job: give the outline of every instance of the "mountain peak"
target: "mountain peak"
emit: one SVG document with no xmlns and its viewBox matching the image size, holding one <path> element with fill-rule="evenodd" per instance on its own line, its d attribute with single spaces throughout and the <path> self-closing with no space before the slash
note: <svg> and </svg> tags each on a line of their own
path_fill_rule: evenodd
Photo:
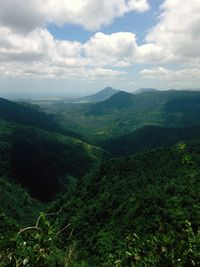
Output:
<svg viewBox="0 0 200 267">
<path fill-rule="evenodd" d="M 120 90 L 115 89 L 109 86 L 103 89 L 96 93 L 98 94 L 104 92 L 119 92 Z"/>
<path fill-rule="evenodd" d="M 104 89 L 100 91 L 95 94 L 88 96 L 84 98 L 86 101 L 93 102 L 97 102 L 106 101 L 104 100 L 108 99 L 115 94 L 121 91 L 119 90 L 117 90 L 111 87 L 108 87 L 104 88 Z"/>
</svg>

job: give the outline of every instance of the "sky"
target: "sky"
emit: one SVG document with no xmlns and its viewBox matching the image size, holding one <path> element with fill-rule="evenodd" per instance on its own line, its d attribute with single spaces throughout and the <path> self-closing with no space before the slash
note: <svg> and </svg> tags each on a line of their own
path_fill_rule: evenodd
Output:
<svg viewBox="0 0 200 267">
<path fill-rule="evenodd" d="M 0 96 L 16 95 L 20 96 L 47 95 L 66 95 L 73 96 L 91 94 L 108 86 L 127 91 L 132 92 L 140 88 L 155 88 L 163 90 L 170 89 L 185 89 L 200 88 L 200 0 L 194 0 L 71 0 L 0 0 Z"/>
</svg>

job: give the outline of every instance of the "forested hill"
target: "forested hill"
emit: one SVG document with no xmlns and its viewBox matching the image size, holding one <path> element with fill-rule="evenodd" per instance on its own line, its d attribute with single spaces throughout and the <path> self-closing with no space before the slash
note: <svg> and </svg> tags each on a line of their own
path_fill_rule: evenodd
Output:
<svg viewBox="0 0 200 267">
<path fill-rule="evenodd" d="M 196 267 L 199 259 L 198 253 L 199 241 L 195 239 L 190 243 L 187 234 L 188 229 L 195 236 L 192 230 L 187 228 L 187 221 L 191 222 L 195 232 L 200 226 L 199 204 L 200 184 L 199 178 L 200 174 L 199 168 L 200 160 L 200 143 L 195 143 L 187 146 L 181 144 L 170 149 L 161 149 L 143 153 L 135 157 L 114 159 L 102 164 L 98 171 L 82 180 L 75 194 L 65 195 L 55 203 L 55 207 L 63 206 L 63 213 L 68 216 L 63 221 L 63 226 L 66 220 L 70 222 L 74 231 L 74 237 L 79 240 L 79 258 L 87 259 L 88 263 L 84 266 L 131 266 L 177 266 L 179 260 L 182 266 L 192 266 L 192 261 Z M 186 252 L 191 245 L 191 253 Z M 151 265 L 152 261 L 156 264 Z"/>
<path fill-rule="evenodd" d="M 200 92 L 188 91 L 178 91 L 174 90 L 164 91 L 160 91 L 154 90 L 156 91 L 145 91 L 138 94 L 133 94 L 122 91 L 112 96 L 108 99 L 99 103 L 93 104 L 90 109 L 89 114 L 94 115 L 100 115 L 105 113 L 110 112 L 114 109 L 131 109 L 138 112 L 148 111 L 154 108 L 155 109 L 162 106 L 162 105 L 166 105 L 166 109 L 168 112 L 184 110 L 180 107 L 186 106 L 190 103 L 191 110 L 198 110 L 200 99 Z M 175 111 L 174 106 L 178 104 L 177 108 Z M 195 105 L 195 109 L 194 108 Z"/>
<path fill-rule="evenodd" d="M 56 111 L 53 117 L 32 106 L 0 99 L 0 114 L 0 266 L 5 267 L 27 266 L 36 267 L 40 266 L 55 267 L 59 266 L 80 267 L 130 267 L 135 266 L 176 267 L 200 266 L 200 169 L 200 125 L 199 127 L 200 103 L 199 92 L 179 92 L 174 90 L 165 92 L 154 91 L 138 93 L 134 95 L 124 92 L 117 93 L 107 100 L 96 104 L 72 104 L 53 107 Z M 91 142 L 82 137 L 85 133 Z M 68 134 L 68 128 L 75 130 Z"/>
<path fill-rule="evenodd" d="M 184 142 L 188 140 L 196 140 L 194 139 L 200 140 L 200 125 L 191 126 L 178 128 L 170 128 L 155 126 L 146 126 L 133 132 L 123 136 L 107 140 L 100 142 L 102 147 L 106 148 L 109 151 L 116 156 L 124 156 L 133 155 L 143 151 L 149 150 L 161 147 L 169 147 L 179 142 Z"/>
<path fill-rule="evenodd" d="M 108 99 L 99 103 L 92 105 L 89 112 L 87 113 L 90 115 L 100 115 L 110 109 L 115 109 L 128 108 L 132 106 L 133 104 L 133 102 L 132 95 L 128 93 L 122 91 L 114 95 Z"/>
<path fill-rule="evenodd" d="M 82 138 L 84 138 L 79 134 L 75 133 L 62 126 L 56 122 L 51 114 L 48 114 L 39 109 L 39 107 L 35 107 L 26 103 L 18 103 L 1 98 L 0 99 L 0 119 L 2 119 L 11 123 L 16 123 L 27 126 L 31 126 L 43 129 L 49 131 L 53 132 L 57 132 L 68 135 L 73 137 Z"/>
<path fill-rule="evenodd" d="M 0 113 L 0 176 L 7 177 L 27 188 L 31 195 L 43 201 L 48 201 L 53 198 L 56 194 L 66 189 L 70 179 L 78 179 L 90 171 L 103 160 L 110 157 L 109 153 L 102 149 L 88 143 L 77 138 L 78 135 L 66 130 L 60 131 L 61 127 L 52 120 L 50 116 L 31 107 L 18 104 L 2 99 L 1 98 Z"/>
<path fill-rule="evenodd" d="M 53 112 L 58 121 L 66 127 L 81 134 L 96 143 L 108 139 L 125 135 L 145 126 L 161 126 L 167 128 L 177 128 L 198 125 L 200 124 L 200 91 L 179 91 L 173 90 L 165 91 L 151 90 L 133 94 L 121 91 L 115 94 L 106 100 L 98 103 L 89 103 L 85 104 L 77 103 L 78 104 L 55 103 L 44 108 L 48 112 Z"/>
<path fill-rule="evenodd" d="M 57 126 L 59 126 L 53 120 L 50 115 L 48 115 L 41 111 L 29 105 L 21 104 L 4 99 L 0 98 L 0 118 L 10 122 L 19 123 L 19 124 L 28 125 L 39 127 L 41 127 L 49 130 L 53 129 Z"/>
</svg>

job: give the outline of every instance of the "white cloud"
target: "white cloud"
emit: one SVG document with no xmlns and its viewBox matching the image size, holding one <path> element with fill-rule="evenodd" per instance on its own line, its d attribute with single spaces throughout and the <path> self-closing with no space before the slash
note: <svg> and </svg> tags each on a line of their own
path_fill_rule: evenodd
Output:
<svg viewBox="0 0 200 267">
<path fill-rule="evenodd" d="M 156 44 L 150 43 L 148 43 L 137 47 L 137 49 L 135 57 L 135 61 L 138 63 L 144 63 L 148 64 L 155 63 L 153 64 L 158 63 L 160 64 L 160 61 L 166 62 L 167 61 L 171 58 L 171 55 L 165 51 L 164 47 L 161 46 Z"/>
<path fill-rule="evenodd" d="M 101 67 L 106 64 L 98 63 L 93 59 L 83 56 L 84 52 L 86 55 L 87 42 L 85 45 L 74 41 L 63 41 L 55 40 L 51 34 L 45 29 L 38 28 L 25 36 L 18 33 L 13 32 L 9 29 L 4 27 L 0 27 L 0 34 L 1 38 L 0 43 L 0 63 L 1 61 L 0 75 L 5 76 L 19 78 L 37 78 L 41 79 L 48 78 L 83 79 L 92 80 L 98 79 L 102 80 L 115 78 L 125 74 L 124 71 L 113 70 L 110 68 Z M 109 38 L 107 35 L 105 38 Z"/>
<path fill-rule="evenodd" d="M 66 23 L 78 24 L 89 30 L 94 30 L 111 23 L 114 19 L 132 11 L 143 12 L 149 9 L 148 0 L 104 0 L 98 1 L 88 0 L 7 0 L 1 1 L 0 16 L 0 75 L 15 77 L 35 77 L 42 78 L 46 77 L 76 79 L 104 80 L 121 78 L 124 73 L 121 69 L 135 64 L 153 64 L 156 68 L 146 68 L 140 73 L 146 78 L 184 82 L 188 79 L 192 84 L 192 80 L 199 81 L 200 57 L 200 0 L 183 1 L 177 0 L 165 0 L 160 10 L 160 14 L 156 24 L 146 36 L 146 41 L 138 46 L 136 34 L 129 32 L 119 32 L 108 34 L 97 32 L 87 41 L 83 44 L 79 42 L 66 40 L 60 41 L 54 38 L 45 27 L 49 23 L 55 23 L 59 25 Z M 164 67 L 168 64 L 178 64 L 180 70 L 174 71 Z M 115 69 L 120 67 L 120 71 Z"/>
<path fill-rule="evenodd" d="M 15 31 L 24 32 L 29 32 L 35 29 L 35 28 L 43 26 L 45 20 L 44 7 L 44 0 L 39 1 L 37 0 L 5 0 L 7 1 L 1 0 L 0 5 L 0 24 L 3 26 L 10 28 Z"/>
<path fill-rule="evenodd" d="M 149 9 L 149 5 L 147 1 L 145 0 L 139 0 L 141 1 L 135 0 L 129 0 L 127 3 L 128 10 L 135 10 L 139 12 L 144 12 L 148 10 Z"/>
<path fill-rule="evenodd" d="M 143 77 L 151 79 L 161 79 L 166 81 L 167 80 L 175 80 L 179 81 L 188 80 L 192 80 L 196 79 L 200 81 L 200 69 L 198 68 L 188 68 L 176 70 L 173 70 L 167 69 L 163 67 L 157 67 L 155 68 L 145 69 L 141 71 L 141 73 L 143 76 Z"/>
<path fill-rule="evenodd" d="M 159 83 L 159 88 L 165 89 L 174 88 L 184 89 L 191 88 L 199 88 L 200 80 L 200 68 L 184 68 L 176 70 L 169 69 L 162 67 L 154 67 L 156 68 L 144 69 L 141 73 L 144 83 L 149 84 L 149 86 L 156 87 L 157 87 Z"/>
<path fill-rule="evenodd" d="M 98 77 L 103 80 L 105 76 L 115 77 L 125 72 L 114 70 L 111 69 L 115 66 L 127 66 L 133 60 L 135 51 L 137 47 L 134 34 L 130 33 L 115 33 L 110 35 L 106 35 L 99 32 L 84 44 L 73 41 L 63 41 L 55 40 L 51 34 L 45 29 L 38 28 L 25 36 L 18 33 L 13 32 L 9 29 L 4 27 L 0 27 L 0 34 L 1 38 L 0 45 L 0 60 L 2 67 L 1 72 L 2 76 L 4 71 L 6 75 L 17 77 L 28 77 L 28 75 L 42 77 L 52 77 L 57 75 L 59 77 L 66 75 L 66 77 L 72 77 L 76 76 L 77 78 L 86 77 L 85 72 L 90 73 L 89 77 Z M 76 70 L 80 67 L 80 71 Z M 94 71 L 90 70 L 94 67 Z"/>
<path fill-rule="evenodd" d="M 149 6 L 147 0 L 129 0 L 128 2 L 125 0 L 103 0 L 99 1 L 89 0 L 67 0 L 69 1 L 61 0 L 48 0 L 48 11 L 47 20 L 52 21 L 59 24 L 70 23 L 79 24 L 83 26 L 88 30 L 95 30 L 99 29 L 103 25 L 107 25 L 111 23 L 116 17 L 120 17 L 129 12 L 134 11 L 143 12 L 148 10 Z"/>
<path fill-rule="evenodd" d="M 200 1 L 198 0 L 183 1 L 181 0 L 165 0 L 165 1 L 161 8 L 161 14 L 159 20 L 157 24 L 150 32 L 147 36 L 146 39 L 148 43 L 153 43 L 154 45 L 162 48 L 167 58 L 160 57 L 163 62 L 185 63 L 192 62 L 200 62 Z"/>
<path fill-rule="evenodd" d="M 89 30 L 94 30 L 110 23 L 117 17 L 123 16 L 126 13 L 134 11 L 139 12 L 143 12 L 149 9 L 148 0 L 103 0 L 99 1 L 89 0 L 39 0 L 8 0 L 1 1 L 0 16 L 0 60 L 1 64 L 0 75 L 5 76 L 22 78 L 31 77 L 39 78 L 58 77 L 88 79 L 104 79 L 120 76 L 125 72 L 114 70 L 110 66 L 125 66 L 129 65 L 133 58 L 136 47 L 136 39 L 134 33 L 116 33 L 108 35 L 99 32 L 84 44 L 79 43 L 66 40 L 62 41 L 56 40 L 48 31 L 45 27 L 49 23 L 55 23 L 59 25 L 66 23 L 78 24 Z"/>
<path fill-rule="evenodd" d="M 39 29 L 39 28 L 32 32 L 27 34 L 26 36 L 22 36 L 18 34 L 13 32 L 9 28 L 0 27 L 0 34 L 1 38 L 0 43 L 0 60 L 8 62 L 11 61 L 18 61 L 31 62 L 37 60 L 42 60 L 48 57 L 50 53 L 54 46 L 54 41 L 52 36 L 47 30 Z"/>
<path fill-rule="evenodd" d="M 108 82 L 117 77 L 118 78 L 122 77 L 127 74 L 123 71 L 119 71 L 110 69 L 100 68 L 92 68 L 87 70 L 87 79 L 92 80 L 107 80 Z"/>
<path fill-rule="evenodd" d="M 125 66 L 130 65 L 134 58 L 137 47 L 135 34 L 127 32 L 122 32 L 114 33 L 109 35 L 103 34 L 105 33 L 97 32 L 84 46 L 85 55 L 89 60 L 90 64 L 107 65 L 121 66 Z"/>
<path fill-rule="evenodd" d="M 35 29 L 37 27 L 43 27 L 45 23 L 54 23 L 58 25 L 68 23 L 78 24 L 81 25 L 88 30 L 97 30 L 103 25 L 109 25 L 115 18 L 123 16 L 126 13 L 134 11 L 141 12 L 147 11 L 149 7 L 147 0 L 101 0 L 99 1 L 89 0 L 28 0 L 1 0 L 0 17 L 0 21 L 1 25 L 12 28 L 13 30 L 23 32 L 28 32 Z"/>
</svg>

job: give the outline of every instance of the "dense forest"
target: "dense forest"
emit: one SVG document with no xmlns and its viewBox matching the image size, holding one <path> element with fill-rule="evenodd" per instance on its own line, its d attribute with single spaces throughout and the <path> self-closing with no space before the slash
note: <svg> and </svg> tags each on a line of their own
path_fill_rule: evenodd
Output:
<svg viewBox="0 0 200 267">
<path fill-rule="evenodd" d="M 21 266 L 38 267 L 42 266 L 93 267 L 120 267 L 145 266 L 149 267 L 192 266 L 200 266 L 200 96 L 200 92 L 170 90 L 163 92 L 155 90 L 142 90 L 132 94 L 110 88 L 106 88 L 103 92 L 76 100 L 14 102 L 0 98 L 0 267 Z"/>
</svg>

